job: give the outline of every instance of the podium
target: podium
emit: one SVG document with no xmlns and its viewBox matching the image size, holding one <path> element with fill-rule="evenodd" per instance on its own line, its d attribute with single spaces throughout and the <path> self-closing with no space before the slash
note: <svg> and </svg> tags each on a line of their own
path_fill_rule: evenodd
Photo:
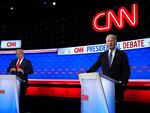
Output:
<svg viewBox="0 0 150 113">
<path fill-rule="evenodd" d="M 81 113 L 115 113 L 115 83 L 119 83 L 119 81 L 117 81 L 106 76 L 97 72 L 93 72 L 95 73 L 81 73 L 79 74 L 79 78 L 81 85 Z"/>
<path fill-rule="evenodd" d="M 16 78 L 16 75 L 0 75 L 0 113 L 19 113 L 19 100 L 20 86 L 21 78 L 20 80 L 17 76 Z"/>
</svg>

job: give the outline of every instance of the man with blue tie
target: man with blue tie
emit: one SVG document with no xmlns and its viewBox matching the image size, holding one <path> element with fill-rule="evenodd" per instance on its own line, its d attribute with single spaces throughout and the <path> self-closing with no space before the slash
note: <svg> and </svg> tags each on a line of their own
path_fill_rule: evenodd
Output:
<svg viewBox="0 0 150 113">
<path fill-rule="evenodd" d="M 128 60 L 128 57 L 126 53 L 116 48 L 117 40 L 116 36 L 112 34 L 110 34 L 106 36 L 106 43 L 108 48 L 109 49 L 104 52 L 103 52 L 99 55 L 98 59 L 94 65 L 86 72 L 93 72 L 97 71 L 102 65 L 102 71 L 104 75 L 109 76 L 109 77 L 114 79 L 120 81 L 121 84 L 116 84 L 116 90 L 115 96 L 117 104 L 115 104 L 119 107 L 116 107 L 116 109 L 117 113 L 123 113 L 123 103 L 124 91 L 126 88 L 128 81 L 128 80 L 130 76 L 130 68 Z"/>
<path fill-rule="evenodd" d="M 24 57 L 24 53 L 22 49 L 17 49 L 16 52 L 17 59 L 12 60 L 8 68 L 7 67 L 7 72 L 12 73 L 10 74 L 14 74 L 19 77 L 22 81 L 20 87 L 20 96 L 19 101 L 20 113 L 24 113 L 25 111 L 25 104 L 26 90 L 28 86 L 28 74 L 32 74 L 33 72 L 33 68 L 31 62 L 32 61 L 30 61 Z"/>
</svg>

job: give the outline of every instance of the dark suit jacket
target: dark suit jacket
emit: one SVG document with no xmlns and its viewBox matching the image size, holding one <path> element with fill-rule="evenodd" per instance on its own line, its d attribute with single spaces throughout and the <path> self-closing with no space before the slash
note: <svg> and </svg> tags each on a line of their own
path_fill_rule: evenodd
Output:
<svg viewBox="0 0 150 113">
<path fill-rule="evenodd" d="M 121 51 L 117 49 L 116 48 L 116 52 L 112 63 L 111 68 L 109 67 L 108 56 L 108 50 L 100 54 L 100 56 L 99 56 L 97 61 L 96 62 L 87 72 L 94 72 L 98 70 L 101 65 L 102 67 L 103 74 L 108 76 L 116 80 L 121 81 L 123 81 L 121 82 L 125 85 L 127 85 L 128 80 L 130 75 L 130 68 L 128 60 L 127 54 L 122 51 Z"/>
<path fill-rule="evenodd" d="M 11 72 L 12 75 L 13 74 L 14 74 L 20 77 L 21 79 L 26 81 L 27 83 L 28 79 L 28 74 L 32 74 L 33 73 L 33 69 L 32 65 L 30 61 L 24 58 L 22 62 L 21 63 L 20 68 L 24 70 L 24 71 L 23 75 L 21 72 Z M 10 69 L 12 68 L 16 68 L 17 59 L 13 60 L 12 60 L 8 68 L 7 67 L 7 72 L 9 72 L 10 73 Z"/>
</svg>

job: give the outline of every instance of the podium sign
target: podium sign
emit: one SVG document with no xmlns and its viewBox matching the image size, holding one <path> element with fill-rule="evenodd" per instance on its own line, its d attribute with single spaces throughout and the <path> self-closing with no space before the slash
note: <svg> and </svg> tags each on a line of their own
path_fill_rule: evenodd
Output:
<svg viewBox="0 0 150 113">
<path fill-rule="evenodd" d="M 20 80 L 18 79 L 17 78 L 15 75 L 0 75 L 0 113 L 19 113 L 19 100 L 20 84 Z"/>
<path fill-rule="evenodd" d="M 96 72 L 94 73 L 83 73 L 79 74 L 79 77 L 81 85 L 81 113 L 115 113 L 115 82 L 107 77 L 103 75 L 103 76 Z"/>
</svg>

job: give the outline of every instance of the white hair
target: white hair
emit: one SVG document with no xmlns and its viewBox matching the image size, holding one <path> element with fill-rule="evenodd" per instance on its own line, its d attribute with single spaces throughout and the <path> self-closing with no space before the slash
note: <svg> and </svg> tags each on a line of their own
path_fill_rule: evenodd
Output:
<svg viewBox="0 0 150 113">
<path fill-rule="evenodd" d="M 117 44 L 117 39 L 116 35 L 112 34 L 110 34 L 106 36 L 106 40 L 108 37 L 114 38 L 113 39 Z"/>
</svg>

